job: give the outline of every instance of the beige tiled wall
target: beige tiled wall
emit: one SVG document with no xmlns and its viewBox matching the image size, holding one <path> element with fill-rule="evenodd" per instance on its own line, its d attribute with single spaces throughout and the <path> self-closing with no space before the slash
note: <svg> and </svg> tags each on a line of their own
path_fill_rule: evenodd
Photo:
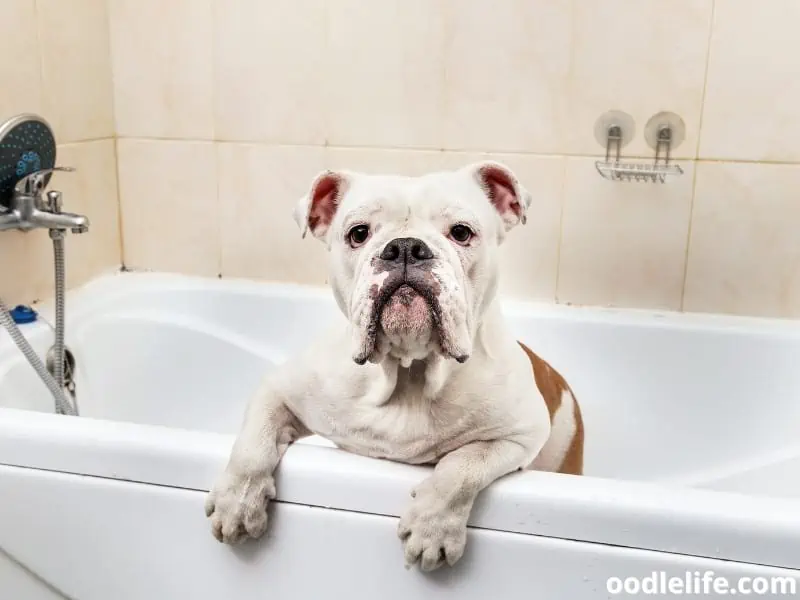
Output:
<svg viewBox="0 0 800 600">
<path fill-rule="evenodd" d="M 290 211 L 316 172 L 327 167 L 417 173 L 491 156 L 510 165 L 534 194 L 536 204 L 528 225 L 513 232 L 504 249 L 503 290 L 510 295 L 543 301 L 800 317 L 800 209 L 796 200 L 800 177 L 800 38 L 795 34 L 800 8 L 796 0 L 502 0 L 170 0 L 109 0 L 125 264 L 133 268 L 325 283 L 325 252 L 319 241 L 301 238 Z M 611 109 L 624 111 L 635 119 L 635 135 L 623 154 L 648 161 L 653 155 L 642 134 L 647 119 L 663 110 L 679 114 L 686 125 L 686 139 L 672 152 L 685 174 L 667 185 L 611 183 L 601 178 L 592 164 L 605 150 L 593 137 L 596 118 Z M 150 218 L 157 212 L 168 226 Z"/>
<path fill-rule="evenodd" d="M 88 214 L 92 230 L 87 234 L 67 237 L 68 284 L 73 286 L 120 264 L 120 247 L 111 70 L 107 0 L 0 0 L 0 72 L 3 84 L 0 94 L 0 120 L 25 112 L 40 113 L 53 126 L 58 144 L 58 164 L 76 167 L 77 172 L 53 176 L 51 187 L 64 193 L 64 210 Z M 38 230 L 27 233 L 8 231 L 0 233 L 0 296 L 9 303 L 26 302 L 51 296 L 53 289 L 53 263 L 51 242 L 46 231 Z"/>
</svg>

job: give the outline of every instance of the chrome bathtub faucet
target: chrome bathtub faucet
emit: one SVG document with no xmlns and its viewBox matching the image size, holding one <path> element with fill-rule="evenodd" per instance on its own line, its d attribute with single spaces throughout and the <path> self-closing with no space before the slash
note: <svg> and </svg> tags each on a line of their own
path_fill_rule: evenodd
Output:
<svg viewBox="0 0 800 600">
<path fill-rule="evenodd" d="M 9 204 L 0 214 L 0 230 L 16 229 L 26 231 L 39 228 L 61 231 L 68 229 L 73 233 L 78 234 L 87 232 L 89 227 L 89 220 L 87 216 L 71 213 L 61 212 L 61 192 L 52 190 L 44 194 L 44 189 L 53 171 L 74 171 L 73 167 L 54 167 L 46 169 L 41 169 L 27 175 L 18 181 L 15 186 Z"/>
<path fill-rule="evenodd" d="M 64 238 L 68 229 L 76 234 L 88 232 L 90 219 L 83 215 L 62 212 L 62 193 L 55 190 L 45 191 L 54 171 L 74 171 L 74 167 L 56 167 L 57 144 L 51 127 L 40 115 L 26 113 L 15 116 L 0 125 L 0 230 L 20 230 L 47 229 L 53 245 L 55 296 L 55 341 L 48 355 L 48 364 L 44 363 L 17 326 L 5 302 L 0 297 L 0 323 L 7 331 L 28 362 L 54 397 L 56 413 L 78 415 L 72 382 L 67 380 L 73 370 L 74 364 L 64 364 L 70 357 L 65 345 L 65 305 L 66 283 Z"/>
</svg>

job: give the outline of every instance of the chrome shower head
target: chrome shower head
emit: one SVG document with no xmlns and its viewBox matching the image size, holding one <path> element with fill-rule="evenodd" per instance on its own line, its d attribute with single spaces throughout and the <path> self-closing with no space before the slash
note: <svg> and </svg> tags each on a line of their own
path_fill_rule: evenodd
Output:
<svg viewBox="0 0 800 600">
<path fill-rule="evenodd" d="M 0 203 L 7 208 L 10 204 L 15 185 L 24 177 L 36 171 L 55 168 L 56 154 L 56 143 L 51 127 L 42 117 L 32 114 L 20 114 L 0 125 Z M 48 184 L 51 174 L 44 175 L 44 185 Z"/>
</svg>

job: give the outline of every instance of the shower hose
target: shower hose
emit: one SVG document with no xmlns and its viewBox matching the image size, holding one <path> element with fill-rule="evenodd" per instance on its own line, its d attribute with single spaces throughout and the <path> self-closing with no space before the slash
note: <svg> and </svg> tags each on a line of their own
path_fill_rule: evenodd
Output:
<svg viewBox="0 0 800 600">
<path fill-rule="evenodd" d="M 55 315 L 56 319 L 54 352 L 55 356 L 54 372 L 52 376 L 47 368 L 15 323 L 5 302 L 0 297 L 0 321 L 11 337 L 14 342 L 54 397 L 56 413 L 66 415 L 77 416 L 77 411 L 64 392 L 64 346 L 65 268 L 63 232 L 50 230 L 53 241 L 55 272 Z"/>
</svg>

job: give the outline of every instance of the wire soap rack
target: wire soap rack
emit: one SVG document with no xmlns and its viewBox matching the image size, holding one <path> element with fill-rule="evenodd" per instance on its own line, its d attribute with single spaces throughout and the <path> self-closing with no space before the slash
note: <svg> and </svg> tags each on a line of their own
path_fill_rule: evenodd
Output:
<svg viewBox="0 0 800 600">
<path fill-rule="evenodd" d="M 675 124 L 664 120 L 658 121 L 660 115 L 655 115 L 648 123 L 646 130 L 646 136 L 648 143 L 656 150 L 653 163 L 621 162 L 621 150 L 626 137 L 622 124 L 611 122 L 605 131 L 606 143 L 605 161 L 596 161 L 595 165 L 601 176 L 611 181 L 665 183 L 672 178 L 682 175 L 684 171 L 680 165 L 671 163 L 671 151 L 676 143 Z"/>
</svg>

